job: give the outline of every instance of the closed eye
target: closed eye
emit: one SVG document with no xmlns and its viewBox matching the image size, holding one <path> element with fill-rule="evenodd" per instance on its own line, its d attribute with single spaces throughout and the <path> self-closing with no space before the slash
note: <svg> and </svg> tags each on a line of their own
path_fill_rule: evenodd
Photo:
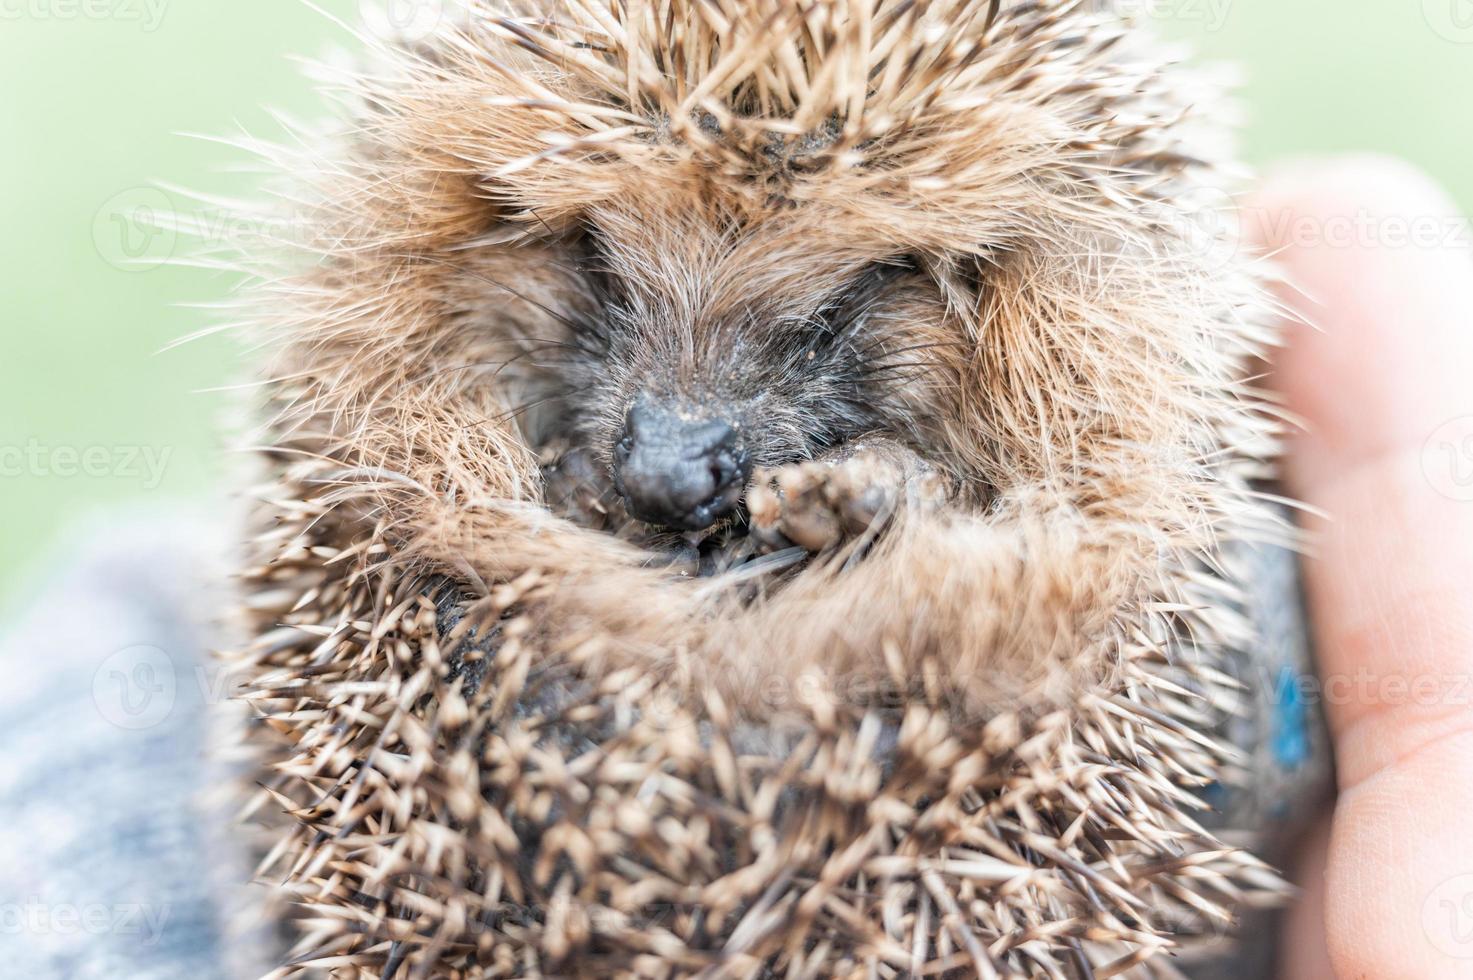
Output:
<svg viewBox="0 0 1473 980">
<path fill-rule="evenodd" d="M 572 246 L 577 257 L 578 269 L 600 305 L 606 308 L 620 305 L 624 297 L 624 285 L 621 279 L 615 272 L 608 245 L 599 229 L 590 222 L 585 222 Z"/>
<path fill-rule="evenodd" d="M 919 267 L 913 257 L 902 255 L 869 265 L 832 295 L 818 313 L 821 343 L 828 344 L 861 326 L 867 313 L 888 294 L 894 283 L 915 273 Z"/>
</svg>

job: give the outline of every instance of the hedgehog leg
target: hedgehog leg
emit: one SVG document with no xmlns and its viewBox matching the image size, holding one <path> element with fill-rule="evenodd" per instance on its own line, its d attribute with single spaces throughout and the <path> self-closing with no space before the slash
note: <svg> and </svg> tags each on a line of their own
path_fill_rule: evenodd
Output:
<svg viewBox="0 0 1473 980">
<path fill-rule="evenodd" d="M 753 535 L 765 550 L 777 550 L 796 545 L 813 552 L 824 551 L 878 530 L 902 510 L 934 510 L 946 501 L 949 489 L 943 476 L 913 451 L 897 442 L 881 439 L 866 439 L 843 447 L 820 459 L 757 471 L 747 497 Z"/>
</svg>

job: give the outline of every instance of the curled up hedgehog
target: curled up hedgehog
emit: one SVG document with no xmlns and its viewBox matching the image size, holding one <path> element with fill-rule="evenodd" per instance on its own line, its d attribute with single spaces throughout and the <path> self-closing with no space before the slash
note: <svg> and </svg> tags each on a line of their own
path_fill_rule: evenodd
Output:
<svg viewBox="0 0 1473 980">
<path fill-rule="evenodd" d="M 328 84 L 352 110 L 341 134 L 262 150 L 289 177 L 295 251 L 254 253 L 267 417 L 246 587 L 251 641 L 237 657 L 259 790 L 248 812 L 266 840 L 260 877 L 279 886 L 293 941 L 280 972 L 356 977 L 1266 977 L 1262 944 L 1237 946 L 1233 926 L 1288 894 L 1270 868 L 1326 768 L 1319 732 L 1292 684 L 1306 665 L 1287 520 L 1268 502 L 1277 418 L 1250 378 L 1274 336 L 1260 272 L 1212 219 L 1224 179 L 1213 86 L 1170 63 L 1117 15 L 1081 3 L 968 0 L 504 0 L 465 6 L 428 36 L 370 43 L 372 55 Z"/>
</svg>

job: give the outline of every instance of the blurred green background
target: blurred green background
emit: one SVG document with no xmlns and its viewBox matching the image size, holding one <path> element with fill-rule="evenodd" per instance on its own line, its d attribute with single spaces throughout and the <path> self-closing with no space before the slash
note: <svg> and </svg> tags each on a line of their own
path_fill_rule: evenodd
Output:
<svg viewBox="0 0 1473 980">
<path fill-rule="evenodd" d="M 123 503 L 149 502 L 159 507 L 224 506 L 220 431 L 230 397 L 201 391 L 239 379 L 229 340 L 215 337 L 158 354 L 168 342 L 208 324 L 210 314 L 181 306 L 221 299 L 233 285 L 228 276 L 151 262 L 183 247 L 119 220 L 120 212 L 170 200 L 152 187 L 159 182 L 224 194 L 249 194 L 256 177 L 240 171 L 243 154 L 180 133 L 276 132 L 268 107 L 312 118 L 320 107 L 289 55 L 322 55 L 329 45 L 350 46 L 346 32 L 301 0 L 0 0 L 0 203 L 8 234 L 0 242 L 0 316 L 5 340 L 0 380 L 0 601 L 16 601 L 34 582 L 49 545 L 67 524 Z M 1247 156 L 1260 165 L 1291 155 L 1358 150 L 1394 151 L 1417 161 L 1453 187 L 1465 209 L 1473 205 L 1473 109 L 1473 0 L 1121 0 L 1170 35 L 1193 40 L 1204 56 L 1241 63 L 1247 80 Z M 324 12 L 357 19 L 359 0 L 317 0 Z M 401 16 L 415 13 L 408 5 L 436 0 L 396 0 Z"/>
</svg>

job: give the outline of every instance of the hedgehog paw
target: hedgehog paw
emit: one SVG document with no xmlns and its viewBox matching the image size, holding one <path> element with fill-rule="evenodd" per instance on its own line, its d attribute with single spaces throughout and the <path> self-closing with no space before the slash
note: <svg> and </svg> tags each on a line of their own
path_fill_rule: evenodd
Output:
<svg viewBox="0 0 1473 980">
<path fill-rule="evenodd" d="M 945 479 L 910 450 L 893 443 L 870 441 L 843 448 L 839 453 L 823 458 L 757 471 L 747 496 L 752 533 L 763 550 L 778 550 L 795 545 L 811 552 L 822 552 L 878 531 L 901 510 L 933 510 L 946 500 Z"/>
<path fill-rule="evenodd" d="M 597 530 L 615 529 L 628 520 L 606 467 L 590 449 L 558 446 L 545 453 L 542 468 L 545 501 L 552 512 L 581 526 Z"/>
</svg>

